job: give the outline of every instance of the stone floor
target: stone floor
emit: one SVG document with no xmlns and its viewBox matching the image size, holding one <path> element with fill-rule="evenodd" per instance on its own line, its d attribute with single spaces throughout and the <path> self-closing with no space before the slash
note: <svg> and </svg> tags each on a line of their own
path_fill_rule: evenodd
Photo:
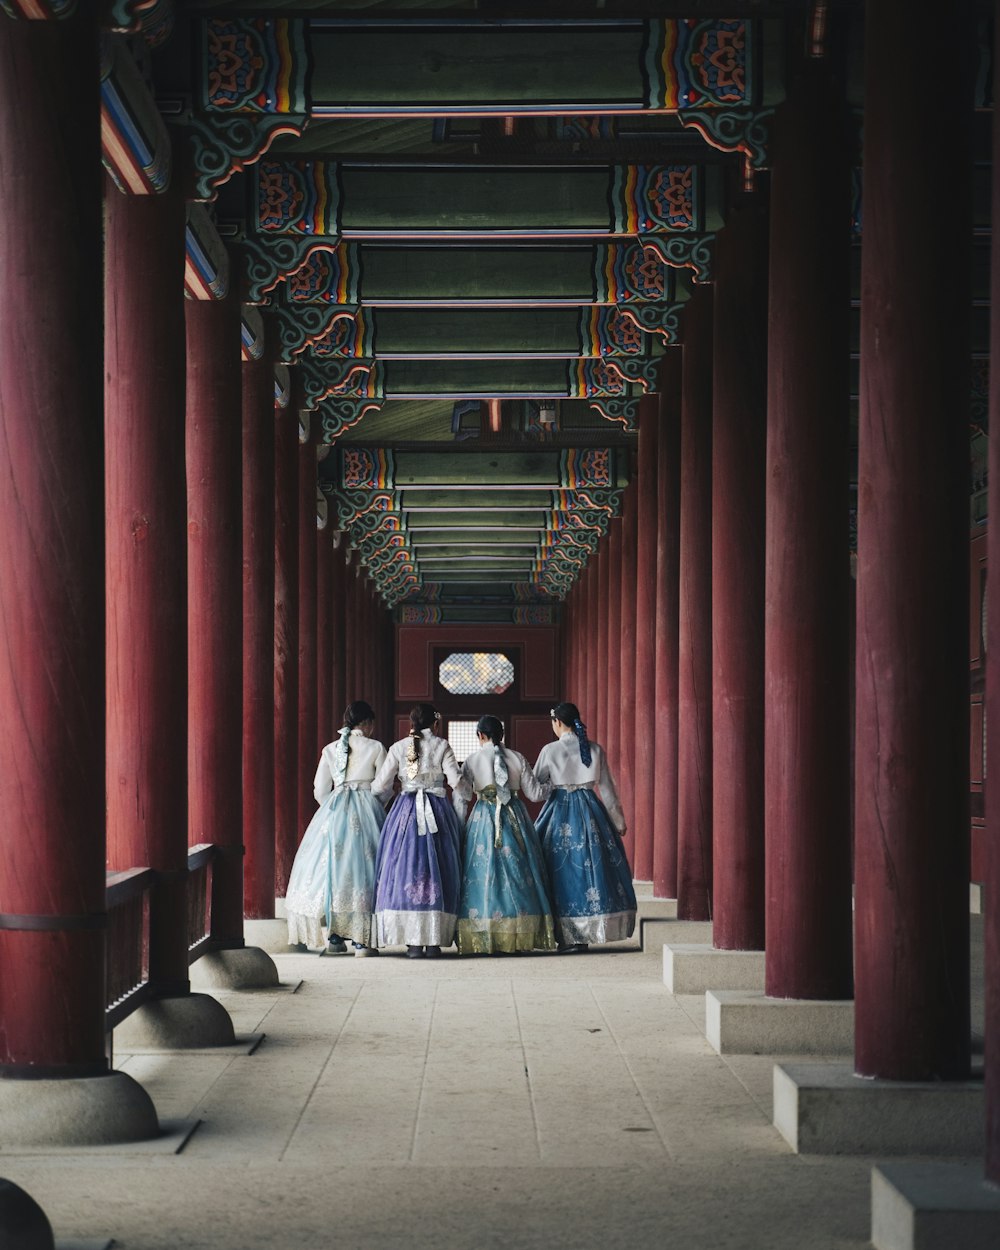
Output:
<svg viewBox="0 0 1000 1250">
<path fill-rule="evenodd" d="M 771 1058 L 718 1057 L 702 1033 L 703 998 L 672 997 L 662 985 L 660 955 L 625 944 L 576 956 L 543 955 L 415 962 L 386 952 L 377 959 L 290 954 L 277 957 L 283 985 L 276 991 L 220 994 L 241 1036 L 264 1035 L 252 1053 L 250 1043 L 223 1052 L 117 1055 L 117 1064 L 145 1084 L 172 1136 L 150 1145 L 25 1155 L 1 1149 L 0 1172 L 27 1189 L 43 1206 L 65 1246 L 109 1238 L 123 1250 L 293 1250 L 297 1247 L 538 1248 L 669 1245 L 691 1249 L 831 1250 L 869 1244 L 869 1158 L 798 1158 L 771 1127 Z"/>
</svg>

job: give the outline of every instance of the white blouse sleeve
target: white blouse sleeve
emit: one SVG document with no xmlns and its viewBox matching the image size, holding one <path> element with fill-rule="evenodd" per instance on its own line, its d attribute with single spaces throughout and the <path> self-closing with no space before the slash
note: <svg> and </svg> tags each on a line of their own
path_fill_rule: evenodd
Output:
<svg viewBox="0 0 1000 1250">
<path fill-rule="evenodd" d="M 600 771 L 597 782 L 601 797 L 612 821 L 619 834 L 623 835 L 626 831 L 626 824 L 613 776 L 603 748 L 601 748 L 599 756 L 600 762 Z"/>
<path fill-rule="evenodd" d="M 393 786 L 391 778 L 383 788 L 378 788 L 377 783 L 387 760 L 387 753 L 383 744 L 378 743 L 373 765 L 377 776 L 372 784 L 372 791 L 376 798 L 383 806 L 387 805 L 393 794 Z"/>
<path fill-rule="evenodd" d="M 520 788 L 523 795 L 532 802 L 544 802 L 548 798 L 552 788 L 548 782 L 541 783 L 525 757 L 519 756 L 521 764 L 521 771 Z"/>
<path fill-rule="evenodd" d="M 383 801 L 387 802 L 393 791 L 393 784 L 396 779 L 398 771 L 395 753 L 395 745 L 385 753 L 372 784 L 372 792 Z"/>
<path fill-rule="evenodd" d="M 321 754 L 314 779 L 313 792 L 316 803 L 321 804 L 334 788 L 332 776 L 325 749 Z"/>
<path fill-rule="evenodd" d="M 450 786 L 454 790 L 460 785 L 461 775 L 456 757 L 451 744 L 447 742 L 441 761 L 441 767 Z"/>
<path fill-rule="evenodd" d="M 536 783 L 547 788 L 551 792 L 551 777 L 549 761 L 551 744 L 545 744 L 540 751 L 534 766 L 533 777 Z"/>
</svg>

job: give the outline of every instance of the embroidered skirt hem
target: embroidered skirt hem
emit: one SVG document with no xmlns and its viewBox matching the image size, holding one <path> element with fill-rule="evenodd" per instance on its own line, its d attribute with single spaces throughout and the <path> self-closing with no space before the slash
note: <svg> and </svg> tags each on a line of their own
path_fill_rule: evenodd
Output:
<svg viewBox="0 0 1000 1250">
<path fill-rule="evenodd" d="M 521 916 L 489 920 L 461 918 L 458 922 L 456 932 L 456 942 L 460 955 L 474 954 L 511 953 L 518 951 L 551 950 L 556 948 L 555 926 L 551 915 L 539 916 Z"/>
<path fill-rule="evenodd" d="M 632 936 L 635 928 L 636 911 L 628 911 L 615 914 L 602 916 L 560 916 L 558 922 L 563 942 L 567 944 L 576 943 L 599 944 L 624 940 Z"/>
<path fill-rule="evenodd" d="M 456 916 L 437 911 L 396 911 L 380 910 L 376 915 L 376 937 L 378 946 L 425 945 L 451 946 L 455 936 Z"/>
</svg>

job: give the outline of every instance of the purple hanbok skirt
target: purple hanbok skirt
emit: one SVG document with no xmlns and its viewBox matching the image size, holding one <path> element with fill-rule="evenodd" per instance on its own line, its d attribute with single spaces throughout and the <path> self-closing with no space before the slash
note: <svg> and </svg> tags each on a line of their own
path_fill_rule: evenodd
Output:
<svg viewBox="0 0 1000 1250">
<path fill-rule="evenodd" d="M 393 803 L 381 832 L 376 863 L 375 910 L 375 940 L 379 946 L 402 945 L 452 945 L 454 938 L 461 883 L 461 830 L 457 816 L 450 802 L 443 797 L 428 793 L 425 802 L 433 813 L 438 832 L 418 832 L 415 794 L 403 792 Z"/>
</svg>

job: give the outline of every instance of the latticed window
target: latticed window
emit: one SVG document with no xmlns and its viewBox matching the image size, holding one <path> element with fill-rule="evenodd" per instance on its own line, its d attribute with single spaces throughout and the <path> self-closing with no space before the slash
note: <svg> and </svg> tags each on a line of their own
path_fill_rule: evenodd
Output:
<svg viewBox="0 0 1000 1250">
<path fill-rule="evenodd" d="M 503 694 L 514 682 L 514 667 L 512 661 L 502 653 L 478 653 L 452 653 L 439 665 L 439 679 L 445 690 L 452 694 Z"/>
<path fill-rule="evenodd" d="M 474 721 L 448 721 L 447 738 L 460 764 L 474 751 L 478 748 L 479 744 L 476 734 L 476 726 L 478 722 Z"/>
</svg>

